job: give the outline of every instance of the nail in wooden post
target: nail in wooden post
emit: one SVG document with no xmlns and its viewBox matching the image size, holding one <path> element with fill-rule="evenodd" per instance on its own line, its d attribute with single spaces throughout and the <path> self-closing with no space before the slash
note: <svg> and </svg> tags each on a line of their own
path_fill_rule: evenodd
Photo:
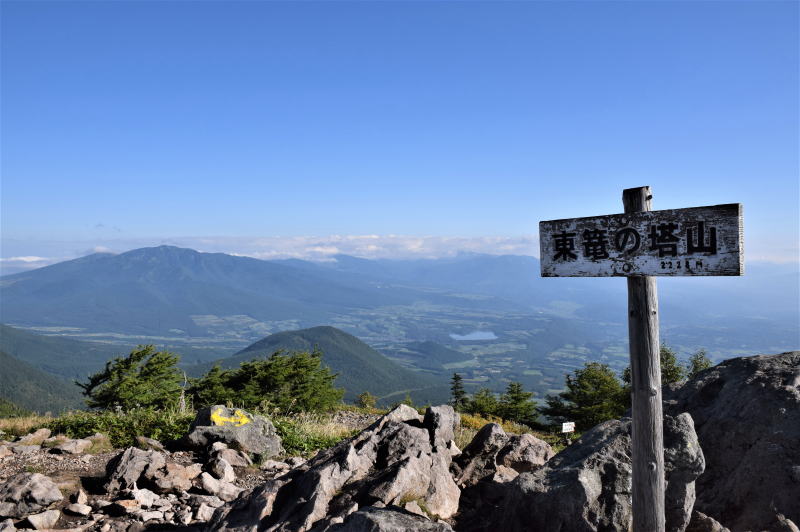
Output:
<svg viewBox="0 0 800 532">
<path fill-rule="evenodd" d="M 628 276 L 629 332 L 632 396 L 632 464 L 633 532 L 665 532 L 665 522 L 663 428 L 657 287 L 655 277 L 649 276 Z M 623 190 L 624 213 L 651 211 L 651 195 L 649 186 Z"/>
</svg>

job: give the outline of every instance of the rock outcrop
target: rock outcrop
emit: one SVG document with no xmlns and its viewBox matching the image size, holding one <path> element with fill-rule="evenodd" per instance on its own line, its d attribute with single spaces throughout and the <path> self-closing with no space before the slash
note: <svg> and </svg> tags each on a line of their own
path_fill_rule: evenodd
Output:
<svg viewBox="0 0 800 532">
<path fill-rule="evenodd" d="M 280 439 L 273 424 L 265 417 L 251 414 L 241 409 L 230 409 L 221 405 L 217 405 L 200 409 L 185 439 L 185 443 L 192 448 L 206 452 L 210 451 L 213 443 L 218 442 L 225 443 L 230 448 L 261 457 L 265 459 L 280 455 L 283 451 Z"/>
<path fill-rule="evenodd" d="M 800 409 L 800 352 L 795 351 L 778 355 L 748 357 L 731 359 L 704 371 L 684 384 L 665 392 L 665 413 L 689 412 L 693 418 L 698 439 L 706 458 L 706 471 L 696 482 L 697 498 L 694 509 L 717 520 L 734 532 L 775 529 L 779 513 L 784 522 L 792 521 L 794 527 L 800 524 Z"/>
<path fill-rule="evenodd" d="M 0 518 L 21 518 L 45 509 L 51 504 L 62 500 L 63 496 L 58 487 L 50 478 L 38 473 L 20 473 L 7 480 L 0 488 Z"/>
<path fill-rule="evenodd" d="M 630 419 L 604 422 L 584 434 L 582 438 L 540 467 L 529 473 L 522 473 L 512 481 L 501 485 L 488 479 L 481 482 L 494 486 L 493 498 L 488 501 L 494 508 L 485 506 L 476 511 L 463 506 L 457 529 L 464 530 L 544 531 L 557 530 L 584 532 L 603 530 L 628 531 L 631 525 L 631 458 Z M 667 506 L 672 509 L 685 508 L 685 500 L 691 499 L 692 488 L 688 487 L 703 470 L 703 455 L 697 444 L 689 415 L 683 415 L 676 419 L 667 419 L 665 426 L 665 440 L 671 443 L 665 456 L 669 487 L 668 492 L 678 500 L 667 499 Z M 671 512 L 667 524 L 667 531 L 683 531 L 691 514 L 691 505 L 685 515 Z"/>
<path fill-rule="evenodd" d="M 550 445 L 530 434 L 514 435 L 509 436 L 497 423 L 490 423 L 481 428 L 467 447 L 453 461 L 451 470 L 459 487 L 468 488 L 485 479 L 501 482 L 515 478 L 521 472 L 528 472 L 544 465 L 555 453 Z"/>
<path fill-rule="evenodd" d="M 424 418 L 407 405 L 401 405 L 376 421 L 360 434 L 318 454 L 314 459 L 263 485 L 236 501 L 217 510 L 210 528 L 219 531 L 289 531 L 324 530 L 334 525 L 345 526 L 344 530 L 356 530 L 356 523 L 366 523 L 376 520 L 409 519 L 428 523 L 427 519 L 407 512 L 391 514 L 366 509 L 401 505 L 414 501 L 433 518 L 449 518 L 457 511 L 460 492 L 449 472 L 451 457 L 449 443 L 459 422 L 458 415 L 448 406 L 429 408 Z M 363 530 L 393 530 L 370 525 L 374 528 L 357 528 Z M 360 516 L 347 517 L 360 511 Z"/>
<path fill-rule="evenodd" d="M 131 490 L 140 487 L 148 487 L 159 493 L 179 493 L 191 489 L 194 481 L 202 472 L 202 467 L 199 463 L 186 466 L 168 461 L 165 453 L 151 450 L 145 451 L 131 446 L 108 464 L 108 479 L 105 485 L 106 492 L 113 493 L 126 489 Z"/>
<path fill-rule="evenodd" d="M 340 524 L 335 525 L 329 528 L 329 532 L 398 532 L 402 531 L 415 532 L 452 532 L 452 528 L 445 522 L 434 522 L 428 519 L 397 508 L 383 508 L 367 507 L 351 514 Z"/>
</svg>

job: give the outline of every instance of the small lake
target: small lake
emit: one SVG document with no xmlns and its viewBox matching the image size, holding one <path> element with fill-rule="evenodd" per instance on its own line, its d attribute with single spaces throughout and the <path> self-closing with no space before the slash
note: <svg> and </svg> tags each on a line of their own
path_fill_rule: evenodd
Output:
<svg viewBox="0 0 800 532">
<path fill-rule="evenodd" d="M 457 341 L 464 341 L 487 340 L 493 340 L 499 338 L 491 331 L 474 331 L 465 335 L 449 334 L 451 338 Z"/>
</svg>

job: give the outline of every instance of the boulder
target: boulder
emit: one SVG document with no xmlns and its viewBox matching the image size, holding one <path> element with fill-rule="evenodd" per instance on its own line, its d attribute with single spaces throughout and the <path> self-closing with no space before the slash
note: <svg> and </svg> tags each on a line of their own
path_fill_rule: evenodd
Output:
<svg viewBox="0 0 800 532">
<path fill-rule="evenodd" d="M 82 454 L 93 445 L 92 441 L 85 439 L 70 439 L 64 441 L 53 447 L 53 451 L 62 454 Z"/>
<path fill-rule="evenodd" d="M 246 453 L 236 450 L 227 448 L 223 448 L 213 453 L 212 458 L 220 459 L 224 460 L 234 467 L 247 467 L 253 465 L 252 461 Z M 272 460 L 266 460 L 266 462 L 270 462 Z"/>
<path fill-rule="evenodd" d="M 211 520 L 213 516 L 215 509 L 205 504 L 200 504 L 195 511 L 194 516 L 194 520 L 204 522 Z"/>
<path fill-rule="evenodd" d="M 492 476 L 496 470 L 496 455 L 508 444 L 509 438 L 501 426 L 495 423 L 490 423 L 483 426 L 476 434 L 473 439 L 453 461 L 451 469 L 457 484 L 462 488 L 474 486 L 481 480 Z"/>
<path fill-rule="evenodd" d="M 131 490 L 139 487 L 137 483 L 158 493 L 179 493 L 188 490 L 192 487 L 194 479 L 200 475 L 203 467 L 199 464 L 192 464 L 187 466 L 167 461 L 165 454 L 157 451 L 146 451 L 131 446 L 110 462 L 107 467 L 108 477 L 105 488 L 108 493 L 114 493 L 120 490 Z"/>
<path fill-rule="evenodd" d="M 0 521 L 0 532 L 16 532 L 16 528 L 12 519 L 7 519 Z"/>
<path fill-rule="evenodd" d="M 454 440 L 456 431 L 460 425 L 460 416 L 452 407 L 446 406 L 439 406 L 437 407 L 431 407 L 427 408 L 423 421 L 426 427 L 430 427 L 432 431 L 440 440 L 442 445 L 447 446 L 448 443 Z"/>
<path fill-rule="evenodd" d="M 695 501 L 695 480 L 705 471 L 705 460 L 698 441 L 692 418 L 688 413 L 682 413 L 675 417 L 665 416 L 664 423 L 664 435 L 665 475 L 667 482 L 665 493 L 665 512 L 667 527 L 667 532 L 683 532 L 689 523 Z"/>
<path fill-rule="evenodd" d="M 179 494 L 190 489 L 193 484 L 193 480 L 201 474 L 203 467 L 199 464 L 193 464 L 186 466 L 177 463 L 167 462 L 163 467 L 153 470 L 148 470 L 145 474 L 145 485 L 149 486 L 158 493 L 175 493 Z"/>
<path fill-rule="evenodd" d="M 42 449 L 39 445 L 29 445 L 15 444 L 10 448 L 14 454 L 26 455 L 30 455 Z"/>
<path fill-rule="evenodd" d="M 225 443 L 228 447 L 265 458 L 270 458 L 278 455 L 283 452 L 280 438 L 271 422 L 265 417 L 251 414 L 241 409 L 230 409 L 221 405 L 216 405 L 199 410 L 188 434 L 184 441 L 189 447 L 207 452 L 213 443 L 218 442 Z"/>
<path fill-rule="evenodd" d="M 74 503 L 65 507 L 65 511 L 70 514 L 78 516 L 86 516 L 90 515 L 92 511 L 92 507 L 85 504 Z"/>
<path fill-rule="evenodd" d="M 543 465 L 551 458 L 555 455 L 551 446 L 546 442 L 530 434 L 523 434 L 510 437 L 509 441 L 497 454 L 496 462 L 519 472 L 528 472 Z"/>
<path fill-rule="evenodd" d="M 10 446 L 8 445 L 0 445 L 0 461 L 4 458 L 13 454 L 13 452 Z"/>
<path fill-rule="evenodd" d="M 41 513 L 27 516 L 27 520 L 34 530 L 46 530 L 55 528 L 56 524 L 61 516 L 61 512 L 58 510 L 48 510 Z"/>
<path fill-rule="evenodd" d="M 217 510 L 209 526 L 210 530 L 229 531 L 262 530 L 301 531 L 321 529 L 337 523 L 349 526 L 346 517 L 360 508 L 382 504 L 386 506 L 404 504 L 414 500 L 432 516 L 449 518 L 457 511 L 460 491 L 449 473 L 451 458 L 446 439 L 452 436 L 452 420 L 457 418 L 449 405 L 429 410 L 424 419 L 408 405 L 400 405 L 379 419 L 360 434 L 320 452 L 310 461 L 289 471 L 282 476 L 267 482 L 240 499 Z M 430 524 L 426 519 L 398 509 L 403 514 Z M 414 526 L 407 530 L 419 529 Z"/>
<path fill-rule="evenodd" d="M 208 473 L 206 472 L 200 475 L 197 483 L 200 488 L 207 493 L 227 502 L 236 499 L 243 490 L 237 486 L 229 482 L 222 480 L 218 480 Z"/>
<path fill-rule="evenodd" d="M 595 532 L 599 530 L 628 531 L 631 525 L 631 458 L 630 419 L 606 421 L 586 432 L 583 437 L 539 468 L 519 475 L 513 481 L 498 485 L 485 478 L 477 487 L 486 484 L 484 492 L 493 487 L 492 512 L 486 508 L 462 507 L 458 528 L 462 530 L 485 530 L 494 529 L 507 531 L 540 530 L 566 530 L 578 532 Z M 668 508 L 677 509 L 667 517 L 667 531 L 683 531 L 692 510 L 689 506 L 686 515 L 675 515 L 692 490 L 680 484 L 690 484 L 702 471 L 702 452 L 696 445 L 689 450 L 689 442 L 697 442 L 687 415 L 677 420 L 668 418 L 664 425 L 665 441 L 671 443 L 665 453 L 668 487 L 671 483 L 666 502 Z M 679 502 L 670 498 L 673 494 L 683 497 Z"/>
<path fill-rule="evenodd" d="M 785 520 L 800 523 L 800 442 L 800 350 L 777 355 L 759 356 L 730 359 L 699 374 L 682 385 L 665 391 L 665 413 L 688 412 L 693 419 L 700 446 L 704 449 L 706 461 L 705 473 L 696 481 L 697 499 L 694 506 L 697 511 L 718 520 L 735 532 L 750 530 L 773 530 L 779 513 Z"/>
<path fill-rule="evenodd" d="M 47 508 L 50 504 L 62 500 L 63 496 L 57 486 L 49 477 L 36 473 L 20 473 L 11 477 L 0 485 L 0 517 L 16 518 L 18 519 Z"/>
<path fill-rule="evenodd" d="M 218 479 L 227 482 L 233 482 L 236 478 L 233 468 L 227 461 L 221 458 L 214 458 L 208 465 L 209 471 Z"/>
<path fill-rule="evenodd" d="M 441 522 L 434 522 L 426 518 L 396 507 L 388 508 L 377 508 L 369 506 L 352 513 L 340 524 L 329 527 L 328 532 L 397 532 L 401 531 L 436 532 L 452 532 L 452 528 L 447 523 Z"/>
<path fill-rule="evenodd" d="M 88 503 L 88 497 L 85 491 L 81 488 L 70 496 L 70 500 L 72 503 L 84 505 Z"/>
<path fill-rule="evenodd" d="M 142 436 L 136 436 L 135 440 L 136 442 L 136 447 L 143 450 L 152 450 L 161 452 L 165 452 L 165 448 L 163 444 L 157 440 L 150 438 Z"/>
<path fill-rule="evenodd" d="M 148 508 L 154 505 L 155 502 L 159 499 L 158 495 L 150 490 L 142 488 L 144 489 L 138 489 L 130 490 L 130 496 L 135 500 L 136 500 L 140 507 L 144 508 Z"/>
<path fill-rule="evenodd" d="M 15 443 L 22 445 L 34 445 L 39 446 L 47 439 L 51 436 L 51 430 L 46 428 L 40 428 L 34 432 L 24 436 L 20 437 Z"/>
<path fill-rule="evenodd" d="M 122 489 L 136 489 L 136 483 L 145 472 L 153 472 L 166 464 L 166 459 L 163 453 L 156 451 L 146 451 L 133 447 L 129 447 L 122 453 L 110 461 L 107 466 L 107 476 L 108 480 L 105 485 L 105 490 L 109 493 L 113 493 Z"/>
<path fill-rule="evenodd" d="M 728 528 L 724 527 L 714 519 L 700 512 L 694 511 L 690 523 L 684 532 L 731 532 Z"/>
</svg>

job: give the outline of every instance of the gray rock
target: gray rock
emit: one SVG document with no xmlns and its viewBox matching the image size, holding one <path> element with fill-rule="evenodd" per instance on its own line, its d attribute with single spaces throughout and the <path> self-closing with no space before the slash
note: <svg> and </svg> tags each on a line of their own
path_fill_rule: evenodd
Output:
<svg viewBox="0 0 800 532">
<path fill-rule="evenodd" d="M 41 447 L 38 445 L 28 445 L 14 444 L 11 448 L 12 452 L 15 454 L 25 455 L 29 455 L 41 450 Z"/>
<path fill-rule="evenodd" d="M 6 480 L 0 487 L 0 517 L 21 518 L 44 509 L 53 503 L 62 500 L 63 496 L 57 486 L 49 477 L 36 473 L 19 473 Z"/>
<path fill-rule="evenodd" d="M 138 489 L 130 490 L 130 496 L 135 500 L 136 500 L 140 507 L 145 508 L 149 508 L 154 505 L 159 498 L 159 496 L 155 493 L 150 490 L 142 488 L 143 489 Z"/>
<path fill-rule="evenodd" d="M 48 510 L 39 514 L 29 515 L 27 518 L 28 523 L 36 530 L 54 529 L 61 516 L 61 512 L 58 510 Z"/>
<path fill-rule="evenodd" d="M 459 528 L 465 530 L 485 530 L 493 528 L 510 532 L 528 530 L 566 530 L 578 532 L 595 532 L 599 530 L 628 531 L 631 525 L 631 460 L 630 419 L 606 421 L 585 433 L 582 438 L 534 471 L 521 474 L 512 481 L 495 487 L 494 511 L 488 512 L 483 509 L 464 508 L 459 521 Z M 677 447 L 668 447 L 665 453 L 668 473 L 667 480 L 673 485 L 667 496 L 666 507 L 674 509 L 673 514 L 668 514 L 667 530 L 682 530 L 688 522 L 688 515 L 674 515 L 682 505 L 669 497 L 676 493 L 686 498 L 689 488 L 679 489 L 681 484 L 691 483 L 702 471 L 702 452 L 698 449 L 686 449 L 686 442 L 696 441 L 688 415 L 676 420 L 668 419 L 664 427 L 666 440 Z"/>
<path fill-rule="evenodd" d="M 24 436 L 20 437 L 15 443 L 22 445 L 34 445 L 38 446 L 42 444 L 45 440 L 51 436 L 51 430 L 46 428 L 40 428 L 34 432 Z"/>
<path fill-rule="evenodd" d="M 192 494 L 189 500 L 189 504 L 194 508 L 198 507 L 199 505 L 204 504 L 212 508 L 217 508 L 224 505 L 226 503 L 216 496 L 208 495 Z"/>
<path fill-rule="evenodd" d="M 195 419 L 185 440 L 190 447 L 207 451 L 214 442 L 223 442 L 229 447 L 266 458 L 277 456 L 283 452 L 280 438 L 271 422 L 265 417 L 251 414 L 241 409 L 230 409 L 221 405 L 216 405 L 199 410 Z"/>
<path fill-rule="evenodd" d="M 227 461 L 221 458 L 213 458 L 208 465 L 209 471 L 218 479 L 227 482 L 234 482 L 236 478 L 233 468 Z"/>
<path fill-rule="evenodd" d="M 291 466 L 287 463 L 279 461 L 273 460 L 266 460 L 260 464 L 259 469 L 266 471 L 285 471 L 291 469 Z"/>
<path fill-rule="evenodd" d="M 85 504 L 74 503 L 69 505 L 65 509 L 65 511 L 70 514 L 78 516 L 88 516 L 92 511 L 92 507 Z"/>
<path fill-rule="evenodd" d="M 519 435 L 511 436 L 507 444 L 497 454 L 496 462 L 519 472 L 528 472 L 543 465 L 551 458 L 555 455 L 551 446 L 546 442 L 530 434 Z"/>
<path fill-rule="evenodd" d="M 135 440 L 136 442 L 136 447 L 137 447 L 143 450 L 152 450 L 161 452 L 165 452 L 165 448 L 162 443 L 154 439 L 142 436 L 136 436 Z"/>
<path fill-rule="evenodd" d="M 0 532 L 16 532 L 16 528 L 12 519 L 6 519 L 2 521 L 0 521 Z"/>
<path fill-rule="evenodd" d="M 800 484 L 791 466 L 800 464 L 800 382 L 800 350 L 778 355 L 748 357 L 731 359 L 702 372 L 682 385 L 665 391 L 665 412 L 673 414 L 687 412 L 692 415 L 700 445 L 705 452 L 706 472 L 697 480 L 695 510 L 719 520 L 735 532 L 750 530 L 771 530 L 775 525 L 778 513 L 794 523 L 800 523 Z"/>
<path fill-rule="evenodd" d="M 10 446 L 5 444 L 1 445 L 0 446 L 0 461 L 4 458 L 13 454 L 13 452 Z"/>
<path fill-rule="evenodd" d="M 224 460 L 234 467 L 247 467 L 254 464 L 247 454 L 241 451 L 230 449 L 226 447 L 217 451 L 212 454 L 212 457 Z M 268 463 L 271 460 L 267 460 Z"/>
<path fill-rule="evenodd" d="M 205 522 L 210 521 L 213 516 L 215 509 L 205 504 L 200 504 L 195 511 L 194 516 L 194 520 Z"/>
<path fill-rule="evenodd" d="M 140 511 L 140 506 L 139 502 L 133 499 L 119 499 L 104 507 L 104 511 L 110 515 L 115 516 L 120 516 L 137 513 Z"/>
<path fill-rule="evenodd" d="M 167 462 L 164 466 L 158 469 L 145 471 L 145 478 L 148 484 L 158 493 L 180 493 L 190 489 L 193 484 L 193 480 L 201 474 L 203 467 L 199 464 L 193 464 L 186 466 L 175 463 Z"/>
<path fill-rule="evenodd" d="M 210 495 L 213 495 L 225 501 L 231 501 L 237 498 L 243 489 L 228 482 L 216 479 L 208 473 L 205 472 L 200 475 L 198 484 L 200 488 Z"/>
<path fill-rule="evenodd" d="M 491 423 L 482 427 L 476 434 L 473 439 L 453 461 L 451 469 L 456 482 L 461 488 L 474 486 L 482 479 L 491 477 L 496 472 L 496 458 L 499 451 L 505 447 L 509 440 L 508 436 L 499 424 Z"/>
<path fill-rule="evenodd" d="M 329 528 L 329 532 L 450 532 L 454 530 L 445 522 L 434 522 L 426 518 L 398 508 L 385 508 L 365 507 L 351 514 L 340 524 L 335 525 Z"/>
<path fill-rule="evenodd" d="M 447 446 L 448 443 L 454 439 L 456 431 L 460 425 L 460 416 L 451 406 L 439 406 L 437 407 L 431 407 L 427 408 L 423 422 L 425 426 L 430 428 L 436 441 L 440 445 Z"/>
<path fill-rule="evenodd" d="M 86 493 L 83 489 L 78 489 L 78 491 L 74 493 L 70 496 L 70 500 L 72 503 L 84 505 L 88 503 L 88 497 Z"/>
<path fill-rule="evenodd" d="M 69 439 L 53 447 L 53 451 L 62 454 L 82 454 L 92 446 L 92 441 L 85 439 Z"/>
<path fill-rule="evenodd" d="M 108 480 L 105 486 L 107 492 L 112 493 L 125 489 L 134 489 L 138 487 L 137 482 L 157 493 L 179 493 L 190 489 L 193 485 L 192 481 L 201 473 L 203 467 L 199 464 L 193 464 L 186 466 L 171 462 L 167 462 L 165 454 L 157 451 L 145 451 L 131 446 L 109 463 L 108 468 Z"/>
<path fill-rule="evenodd" d="M 457 511 L 460 492 L 449 473 L 451 456 L 446 446 L 440 445 L 450 424 L 440 421 L 448 418 L 447 407 L 442 407 L 426 416 L 427 423 L 410 407 L 401 405 L 379 419 L 360 434 L 318 454 L 312 460 L 257 488 L 248 495 L 217 510 L 209 526 L 211 530 L 305 531 L 335 523 L 347 524 L 346 516 L 359 507 L 383 505 L 390 506 L 417 500 L 432 515 L 447 519 Z M 418 516 L 399 510 L 404 515 L 430 522 Z"/>
<path fill-rule="evenodd" d="M 163 520 L 163 513 L 159 511 L 147 511 L 139 514 L 139 518 L 141 522 L 146 522 L 154 520 L 159 521 Z"/>
<path fill-rule="evenodd" d="M 292 457 L 290 457 L 286 459 L 286 463 L 292 468 L 301 466 L 307 462 L 304 458 L 296 456 Z"/>
<path fill-rule="evenodd" d="M 136 483 L 145 472 L 153 472 L 166 464 L 165 454 L 155 451 L 146 451 L 133 447 L 129 447 L 122 453 L 110 461 L 107 467 L 107 480 L 105 488 L 108 493 L 113 493 L 123 489 L 136 489 Z"/>
<path fill-rule="evenodd" d="M 728 528 L 724 527 L 714 519 L 700 512 L 693 512 L 691 520 L 685 532 L 731 532 Z"/>
<path fill-rule="evenodd" d="M 699 444 L 691 416 L 687 413 L 682 413 L 675 417 L 665 416 L 664 426 L 665 473 L 667 480 L 667 484 L 665 492 L 665 511 L 667 527 L 666 532 L 683 532 L 689 523 L 695 501 L 695 480 L 705 471 L 705 460 Z"/>
</svg>

